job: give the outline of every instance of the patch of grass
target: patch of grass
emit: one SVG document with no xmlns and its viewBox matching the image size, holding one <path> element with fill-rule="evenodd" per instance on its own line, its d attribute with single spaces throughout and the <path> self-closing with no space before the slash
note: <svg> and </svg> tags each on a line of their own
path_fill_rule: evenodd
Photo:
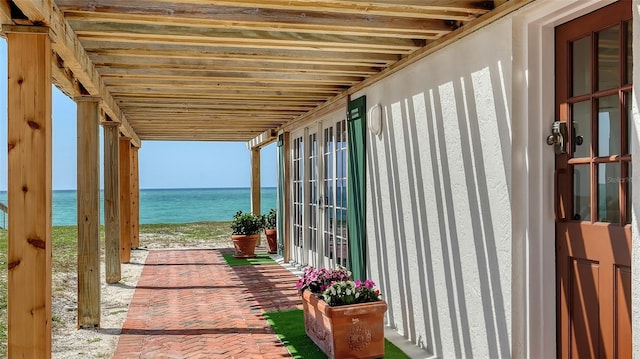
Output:
<svg viewBox="0 0 640 359">
<path fill-rule="evenodd" d="M 223 257 L 229 266 L 235 266 L 258 265 L 262 265 L 277 264 L 268 254 L 264 253 L 257 253 L 257 257 L 253 258 L 234 258 L 232 253 L 224 253 Z"/>
<path fill-rule="evenodd" d="M 122 313 L 127 313 L 127 310 L 116 310 L 118 311 L 113 311 L 108 314 L 112 315 L 116 315 Z"/>
<path fill-rule="evenodd" d="M 89 343 L 93 343 L 98 342 L 102 340 L 103 339 L 99 337 L 95 337 L 95 338 L 88 339 L 87 342 Z"/>
<path fill-rule="evenodd" d="M 184 236 L 194 239 L 216 239 L 220 238 L 229 239 L 231 234 L 230 222 L 197 222 L 193 223 L 171 224 L 140 224 L 140 233 L 148 233 L 179 237 Z"/>
<path fill-rule="evenodd" d="M 294 358 L 315 359 L 327 359 L 326 355 L 316 346 L 311 339 L 307 337 L 305 332 L 303 311 L 299 309 L 285 311 L 269 312 L 264 314 L 269 323 L 276 333 L 278 337 L 286 347 Z"/>
<path fill-rule="evenodd" d="M 303 311 L 300 309 L 271 312 L 263 313 L 269 323 L 276 333 L 278 337 L 287 348 L 294 358 L 305 359 L 326 359 L 326 356 L 305 333 Z M 395 345 L 385 339 L 385 358 L 404 359 L 409 357 L 405 354 Z"/>
</svg>

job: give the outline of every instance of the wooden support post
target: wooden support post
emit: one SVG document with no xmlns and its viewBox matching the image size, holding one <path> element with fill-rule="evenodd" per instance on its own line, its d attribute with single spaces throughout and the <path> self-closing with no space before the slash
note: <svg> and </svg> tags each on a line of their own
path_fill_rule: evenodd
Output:
<svg viewBox="0 0 640 359">
<path fill-rule="evenodd" d="M 7 35 L 8 47 L 8 211 L 9 215 L 8 242 L 8 358 L 50 358 L 52 337 L 51 328 L 51 291 L 52 269 L 51 265 L 52 157 L 52 130 L 51 107 L 52 96 L 51 53 L 51 42 L 48 28 L 24 26 L 8 27 L 3 26 L 3 32 Z"/>
<path fill-rule="evenodd" d="M 257 215 L 261 214 L 261 206 L 260 199 L 261 201 L 260 184 L 261 183 L 260 176 L 260 148 L 252 148 L 251 151 L 251 212 Z"/>
<path fill-rule="evenodd" d="M 131 232 L 131 240 L 132 242 L 131 247 L 137 249 L 139 246 L 139 182 L 138 147 L 133 146 L 131 149 Z"/>
<path fill-rule="evenodd" d="M 118 283 L 121 279 L 120 240 L 120 220 L 119 167 L 119 131 L 118 124 L 113 122 L 103 122 L 104 138 L 104 206 L 105 228 L 105 262 L 106 282 L 111 284 Z"/>
<path fill-rule="evenodd" d="M 77 245 L 78 301 L 77 324 L 79 328 L 94 327 L 100 327 L 100 283 L 99 218 L 99 173 L 99 98 L 91 97 L 81 97 L 76 99 L 77 105 L 77 201 L 78 227 L 78 240 Z"/>
<path fill-rule="evenodd" d="M 291 258 L 291 227 L 292 217 L 291 219 L 292 208 L 291 177 L 291 158 L 290 151 L 291 153 L 290 132 L 284 132 L 283 141 L 284 153 L 283 166 L 284 168 L 283 173 L 284 181 L 281 182 L 284 184 L 283 195 L 284 193 L 284 213 L 277 214 L 283 216 L 284 226 L 283 224 L 284 233 L 282 234 L 284 247 L 283 256 L 285 263 L 289 262 Z"/>
<path fill-rule="evenodd" d="M 253 214 L 260 215 L 261 213 L 261 206 L 260 199 L 261 201 L 260 184 L 260 147 L 255 148 L 251 149 L 251 211 Z M 257 246 L 261 245 L 261 240 L 262 235 L 259 235 L 258 237 Z"/>
<path fill-rule="evenodd" d="M 131 156 L 130 152 L 131 146 L 130 138 L 125 137 L 121 137 L 119 144 L 119 172 L 120 184 L 119 188 L 120 196 L 120 257 L 121 263 L 127 263 L 130 261 L 131 241 L 131 196 L 130 173 L 131 167 L 130 162 Z"/>
</svg>

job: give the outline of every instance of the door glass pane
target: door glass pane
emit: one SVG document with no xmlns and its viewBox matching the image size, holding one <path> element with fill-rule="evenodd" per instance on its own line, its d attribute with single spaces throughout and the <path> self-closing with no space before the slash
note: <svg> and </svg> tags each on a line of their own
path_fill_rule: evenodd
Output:
<svg viewBox="0 0 640 359">
<path fill-rule="evenodd" d="M 631 163 L 627 163 L 628 167 L 628 174 L 626 178 L 625 177 L 626 191 L 625 195 L 626 199 L 626 208 L 627 214 L 626 223 L 631 223 L 632 195 L 632 184 L 631 179 L 632 167 Z"/>
<path fill-rule="evenodd" d="M 620 64 L 619 27 L 615 26 L 598 33 L 598 89 L 602 90 L 610 89 L 619 86 Z"/>
<path fill-rule="evenodd" d="M 574 153 L 572 157 L 591 157 L 590 153 L 591 139 L 590 101 L 584 101 L 572 105 L 573 138 L 572 144 Z"/>
<path fill-rule="evenodd" d="M 573 167 L 573 191 L 574 195 L 573 202 L 573 208 L 574 212 L 573 219 L 581 221 L 590 221 L 591 206 L 590 205 L 590 165 L 577 165 Z"/>
<path fill-rule="evenodd" d="M 633 50 L 632 45 L 633 31 L 632 26 L 630 22 L 625 22 L 626 34 L 626 79 L 625 84 L 632 84 L 633 68 Z"/>
<path fill-rule="evenodd" d="M 631 133 L 632 135 L 633 120 L 633 115 L 631 103 L 632 99 L 630 92 L 624 92 L 625 100 L 625 112 L 627 116 L 625 123 L 626 125 L 627 136 L 627 141 L 626 148 L 622 149 L 625 154 L 631 154 L 632 141 L 631 143 L 632 138 Z"/>
<path fill-rule="evenodd" d="M 620 154 L 620 121 L 619 100 L 618 95 L 604 97 L 598 100 L 598 156 L 608 156 Z"/>
<path fill-rule="evenodd" d="M 619 223 L 620 219 L 619 200 L 619 184 L 621 180 L 620 167 L 620 163 L 607 163 L 598 165 L 598 221 L 602 222 Z"/>
<path fill-rule="evenodd" d="M 572 95 L 575 96 L 584 94 L 590 92 L 590 37 L 586 37 L 572 43 Z"/>
</svg>

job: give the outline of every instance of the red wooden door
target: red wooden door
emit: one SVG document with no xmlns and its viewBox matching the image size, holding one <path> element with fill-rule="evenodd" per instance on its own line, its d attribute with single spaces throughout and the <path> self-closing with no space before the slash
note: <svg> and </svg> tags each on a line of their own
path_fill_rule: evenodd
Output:
<svg viewBox="0 0 640 359">
<path fill-rule="evenodd" d="M 632 49 L 631 1 L 620 1 L 556 28 L 556 115 L 558 120 L 566 125 L 566 136 L 556 152 L 556 249 L 558 336 L 558 355 L 562 358 L 631 358 L 631 186 L 630 182 L 631 164 L 629 128 L 632 83 Z"/>
</svg>

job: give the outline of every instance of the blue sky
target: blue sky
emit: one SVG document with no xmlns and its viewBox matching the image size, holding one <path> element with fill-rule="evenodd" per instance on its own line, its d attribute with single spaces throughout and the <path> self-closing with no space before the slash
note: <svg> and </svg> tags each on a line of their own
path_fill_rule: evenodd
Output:
<svg viewBox="0 0 640 359">
<path fill-rule="evenodd" d="M 226 187 L 250 187 L 250 154 L 245 142 L 238 143 L 218 142 L 181 142 L 143 141 L 139 154 L 140 188 L 203 188 Z M 54 87 L 52 108 L 53 126 L 53 189 L 76 189 L 76 103 Z M 4 143 L 4 150 L 0 151 L 0 190 L 7 190 L 7 46 L 6 40 L 0 40 L 0 143 Z M 261 186 L 266 187 L 276 187 L 276 145 L 272 144 L 261 150 Z M 100 134 L 102 142 L 102 128 Z"/>
</svg>

